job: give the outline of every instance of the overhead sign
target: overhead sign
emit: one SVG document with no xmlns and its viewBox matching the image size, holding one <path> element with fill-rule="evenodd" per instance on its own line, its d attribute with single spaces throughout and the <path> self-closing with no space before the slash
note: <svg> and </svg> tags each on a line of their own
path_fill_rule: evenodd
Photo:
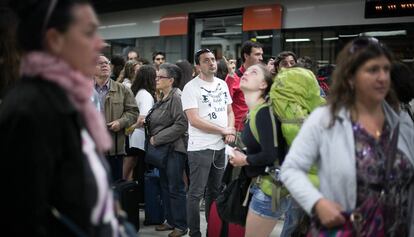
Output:
<svg viewBox="0 0 414 237">
<path fill-rule="evenodd" d="M 365 18 L 376 18 L 391 17 L 414 16 L 414 1 L 394 0 L 366 0 L 365 5 Z"/>
</svg>

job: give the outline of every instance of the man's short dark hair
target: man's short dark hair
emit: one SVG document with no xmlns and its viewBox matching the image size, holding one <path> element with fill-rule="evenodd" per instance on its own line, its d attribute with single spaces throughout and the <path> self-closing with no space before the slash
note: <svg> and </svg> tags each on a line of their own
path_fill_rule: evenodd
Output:
<svg viewBox="0 0 414 237">
<path fill-rule="evenodd" d="M 245 61 L 244 53 L 245 54 L 250 55 L 252 48 L 263 48 L 263 47 L 260 43 L 256 42 L 248 41 L 246 41 L 242 44 L 241 49 L 241 57 L 243 64 Z"/>
<path fill-rule="evenodd" d="M 200 65 L 200 56 L 205 53 L 213 53 L 212 51 L 206 48 L 201 49 L 197 50 L 194 57 L 196 65 Z"/>
<path fill-rule="evenodd" d="M 165 58 L 164 59 L 166 58 L 165 54 L 166 56 L 165 52 L 159 51 L 158 52 L 154 52 L 152 56 L 152 60 L 154 61 L 157 55 L 161 55 Z"/>
<path fill-rule="evenodd" d="M 277 55 L 277 56 L 275 60 L 275 64 L 274 62 L 275 67 L 279 65 L 279 63 L 287 57 L 290 56 L 292 56 L 295 62 L 297 62 L 297 58 L 296 54 L 290 51 L 283 51 L 281 52 Z"/>
</svg>

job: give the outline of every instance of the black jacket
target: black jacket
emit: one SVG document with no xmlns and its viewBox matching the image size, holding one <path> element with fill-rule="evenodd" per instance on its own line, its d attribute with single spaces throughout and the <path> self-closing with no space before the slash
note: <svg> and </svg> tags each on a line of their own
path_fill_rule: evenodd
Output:
<svg viewBox="0 0 414 237">
<path fill-rule="evenodd" d="M 2 230 L 5 236 L 74 236 L 69 230 L 53 218 L 50 213 L 51 206 L 55 207 L 78 225 L 90 236 L 95 236 L 90 220 L 91 209 L 97 198 L 96 194 L 97 190 L 87 159 L 82 152 L 80 132 L 83 126 L 78 113 L 69 101 L 63 90 L 55 84 L 47 81 L 30 78 L 24 78 L 8 93 L 0 107 L 0 139 L 2 186 L 2 192 L 5 200 L 2 204 L 2 214 L 6 223 Z"/>
</svg>

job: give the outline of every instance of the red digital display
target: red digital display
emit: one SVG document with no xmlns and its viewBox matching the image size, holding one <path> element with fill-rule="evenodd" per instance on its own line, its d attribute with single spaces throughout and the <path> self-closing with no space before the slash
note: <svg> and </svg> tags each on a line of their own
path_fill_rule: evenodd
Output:
<svg viewBox="0 0 414 237">
<path fill-rule="evenodd" d="M 366 0 L 365 7 L 365 18 L 372 18 L 391 17 L 414 16 L 414 1 L 408 1 L 400 0 L 402 1 L 376 0 Z"/>
</svg>

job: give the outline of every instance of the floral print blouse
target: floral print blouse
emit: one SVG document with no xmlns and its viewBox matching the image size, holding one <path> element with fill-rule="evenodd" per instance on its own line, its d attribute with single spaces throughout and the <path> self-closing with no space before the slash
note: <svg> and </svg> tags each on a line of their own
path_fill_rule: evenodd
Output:
<svg viewBox="0 0 414 237">
<path fill-rule="evenodd" d="M 355 141 L 356 157 L 357 183 L 357 208 L 363 206 L 371 205 L 370 208 L 362 210 L 375 214 L 375 221 L 369 227 L 364 230 L 364 236 L 408 236 L 409 228 L 408 215 L 409 217 L 408 208 L 409 186 L 414 180 L 414 169 L 407 157 L 400 150 L 396 149 L 396 157 L 389 176 L 388 183 L 386 181 L 387 158 L 385 154 L 391 149 L 390 143 L 392 131 L 387 122 L 385 122 L 381 135 L 376 139 L 371 135 L 358 123 L 353 123 L 353 129 Z"/>
</svg>

